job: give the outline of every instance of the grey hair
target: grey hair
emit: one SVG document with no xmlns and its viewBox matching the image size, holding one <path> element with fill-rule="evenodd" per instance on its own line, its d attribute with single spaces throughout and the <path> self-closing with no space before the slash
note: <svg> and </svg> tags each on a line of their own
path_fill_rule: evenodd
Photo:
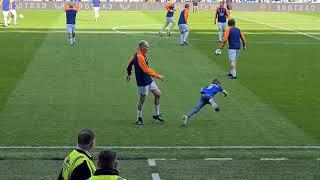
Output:
<svg viewBox="0 0 320 180">
<path fill-rule="evenodd" d="M 139 43 L 139 48 L 141 49 L 147 46 L 148 44 L 148 42 L 144 40 L 141 40 Z"/>
</svg>

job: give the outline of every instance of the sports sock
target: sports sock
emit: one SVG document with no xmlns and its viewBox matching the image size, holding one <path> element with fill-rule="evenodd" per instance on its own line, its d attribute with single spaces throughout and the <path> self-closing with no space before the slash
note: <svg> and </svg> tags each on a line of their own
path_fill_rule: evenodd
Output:
<svg viewBox="0 0 320 180">
<path fill-rule="evenodd" d="M 169 28 L 167 32 L 171 32 L 172 29 L 175 25 L 175 23 L 172 23 L 172 24 Z"/>
<path fill-rule="evenodd" d="M 138 110 L 137 111 L 137 119 L 142 116 L 142 111 Z"/>
<path fill-rule="evenodd" d="M 160 115 L 160 105 L 155 105 L 155 109 L 154 114 L 156 116 Z"/>
<path fill-rule="evenodd" d="M 166 22 L 164 26 L 162 27 L 161 32 L 161 33 L 164 32 L 165 28 L 170 24 Z"/>
<path fill-rule="evenodd" d="M 187 31 L 186 33 L 185 31 L 185 35 L 183 41 L 183 42 L 187 42 L 189 33 L 189 31 Z"/>
<path fill-rule="evenodd" d="M 184 33 L 181 33 L 180 38 L 180 44 L 183 44 L 184 40 Z"/>
<path fill-rule="evenodd" d="M 73 37 L 73 43 L 77 42 L 76 41 L 76 37 Z"/>
<path fill-rule="evenodd" d="M 219 41 L 222 41 L 222 36 L 223 32 L 219 31 L 218 36 L 219 34 Z"/>
<path fill-rule="evenodd" d="M 236 77 L 236 71 L 233 67 L 233 69 L 230 70 L 232 71 L 230 71 L 233 77 Z"/>
</svg>

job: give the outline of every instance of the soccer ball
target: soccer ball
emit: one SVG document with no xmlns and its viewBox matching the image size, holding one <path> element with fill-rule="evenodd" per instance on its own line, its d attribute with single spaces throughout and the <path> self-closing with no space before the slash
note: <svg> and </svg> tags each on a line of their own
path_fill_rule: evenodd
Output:
<svg viewBox="0 0 320 180">
<path fill-rule="evenodd" d="M 19 18 L 23 19 L 24 17 L 24 15 L 23 14 L 19 14 Z"/>
<path fill-rule="evenodd" d="M 214 55 L 221 55 L 222 52 L 221 49 L 216 49 L 214 53 L 216 54 Z"/>
</svg>

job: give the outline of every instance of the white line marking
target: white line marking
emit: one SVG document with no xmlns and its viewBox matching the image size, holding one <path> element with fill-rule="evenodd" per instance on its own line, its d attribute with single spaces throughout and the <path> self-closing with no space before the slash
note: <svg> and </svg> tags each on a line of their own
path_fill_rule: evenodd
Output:
<svg viewBox="0 0 320 180">
<path fill-rule="evenodd" d="M 103 149 L 107 148 L 114 149 L 320 149 L 320 145 L 309 145 L 305 146 L 301 145 L 291 146 L 284 145 L 280 146 L 270 146 L 266 145 L 262 146 L 243 146 L 239 145 L 241 146 L 98 146 L 95 148 L 99 149 Z M 0 146 L 0 149 L 71 149 L 75 148 L 75 146 Z"/>
<path fill-rule="evenodd" d="M 283 27 L 267 23 L 265 23 L 261 22 L 248 19 L 240 17 L 238 17 L 234 16 L 239 19 L 244 20 L 251 22 L 254 22 L 255 23 L 264 25 L 277 28 L 280 29 L 288 31 L 295 32 L 295 33 L 303 35 L 317 40 L 320 40 L 320 37 L 318 37 L 302 32 L 298 31 Z"/>
<path fill-rule="evenodd" d="M 261 161 L 279 161 L 288 160 L 288 158 L 260 158 Z"/>
<path fill-rule="evenodd" d="M 112 30 L 117 33 L 129 35 L 144 37 L 156 38 L 161 39 L 170 39 L 179 40 L 179 38 L 171 37 L 159 37 L 159 35 L 153 35 L 143 34 L 131 32 L 127 32 L 119 30 L 121 28 L 128 27 L 130 26 L 120 26 L 116 27 L 113 27 Z M 316 45 L 320 44 L 320 43 L 316 43 L 302 42 L 285 42 L 269 41 L 265 41 L 261 42 L 257 41 L 250 41 L 250 44 L 275 44 L 292 45 Z M 210 42 L 219 42 L 214 40 L 198 39 L 194 38 L 190 38 L 191 41 L 195 41 Z M 156 34 L 157 32 L 153 33 Z"/>
<path fill-rule="evenodd" d="M 159 174 L 157 173 L 152 173 L 152 180 L 161 180 Z"/>
<path fill-rule="evenodd" d="M 206 158 L 203 160 L 214 161 L 229 161 L 233 159 L 231 158 Z"/>
<path fill-rule="evenodd" d="M 317 161 L 320 161 L 320 158 L 318 158 Z"/>
<path fill-rule="evenodd" d="M 154 166 L 152 167 L 156 166 L 156 164 L 155 159 L 148 159 L 148 162 L 149 166 Z"/>
</svg>

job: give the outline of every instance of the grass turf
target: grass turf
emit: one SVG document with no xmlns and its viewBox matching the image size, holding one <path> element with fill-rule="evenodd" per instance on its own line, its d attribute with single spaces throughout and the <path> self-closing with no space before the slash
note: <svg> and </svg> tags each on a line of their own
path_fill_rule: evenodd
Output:
<svg viewBox="0 0 320 180">
<path fill-rule="evenodd" d="M 1 29 L 0 38 L 1 42 L 0 93 L 0 146 L 19 145 L 72 145 L 78 130 L 82 128 L 92 128 L 97 134 L 97 144 L 122 146 L 139 145 L 171 146 L 176 145 L 298 145 L 319 144 L 320 138 L 318 118 L 320 114 L 319 108 L 320 98 L 316 95 L 320 88 L 315 74 L 320 65 L 316 60 L 319 55 L 319 40 L 289 31 L 240 19 L 238 17 L 271 24 L 310 34 L 320 38 L 320 27 L 312 25 L 319 21 L 318 14 L 306 15 L 302 14 L 238 12 L 234 13 L 238 25 L 246 35 L 248 42 L 248 51 L 241 54 L 238 73 L 240 78 L 235 81 L 228 80 L 225 76 L 228 70 L 227 50 L 220 56 L 214 56 L 213 51 L 217 46 L 217 31 L 212 22 L 213 18 L 211 13 L 190 14 L 190 47 L 180 47 L 178 43 L 179 34 L 175 31 L 171 38 L 160 38 L 156 36 L 163 23 L 163 13 L 155 12 L 103 12 L 99 22 L 93 22 L 93 11 L 79 11 L 77 45 L 69 47 L 64 30 L 64 13 L 59 11 L 22 11 L 26 18 L 19 21 L 19 25 Z M 161 109 L 168 122 L 164 124 L 154 122 L 150 119 L 153 110 L 152 97 L 148 97 L 144 109 L 144 115 L 147 125 L 141 128 L 134 124 L 137 98 L 135 82 L 125 82 L 127 60 L 135 51 L 140 39 L 148 40 L 151 46 L 149 57 L 152 68 L 167 77 L 166 82 L 157 82 L 162 92 Z M 230 92 L 230 97 L 224 98 L 217 96 L 217 100 L 223 109 L 219 114 L 207 107 L 191 120 L 189 128 L 180 127 L 180 117 L 194 106 L 199 96 L 199 89 L 216 77 L 221 78 L 224 87 Z M 111 29 L 118 26 L 119 34 Z"/>
</svg>

